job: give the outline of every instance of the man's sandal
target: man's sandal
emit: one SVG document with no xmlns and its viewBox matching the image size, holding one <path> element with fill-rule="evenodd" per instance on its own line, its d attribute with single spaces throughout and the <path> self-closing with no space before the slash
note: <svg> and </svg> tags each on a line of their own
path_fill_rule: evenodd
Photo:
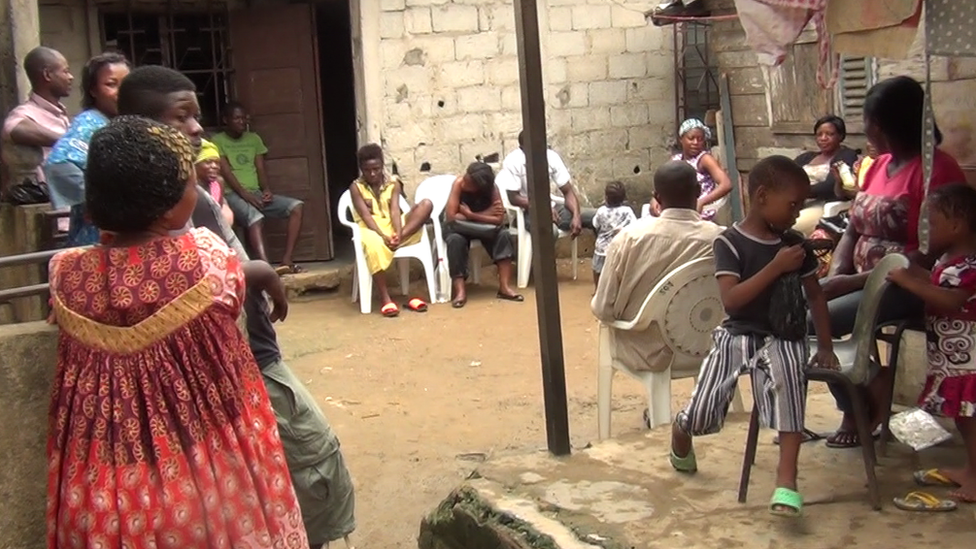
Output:
<svg viewBox="0 0 976 549">
<path fill-rule="evenodd" d="M 899 509 L 912 512 L 947 512 L 957 510 L 957 505 L 956 501 L 940 499 L 928 493 L 919 491 L 914 491 L 909 493 L 904 497 L 897 497 L 893 499 L 894 506 Z"/>
<path fill-rule="evenodd" d="M 391 302 L 386 304 L 381 308 L 381 312 L 384 317 L 394 317 L 398 316 L 399 312 L 399 308 L 395 303 Z"/>
<path fill-rule="evenodd" d="M 426 302 L 418 298 L 411 298 L 405 305 L 409 310 L 420 313 L 428 311 L 428 306 Z"/>
<path fill-rule="evenodd" d="M 771 515 L 782 517 L 793 518 L 801 516 L 803 504 L 803 498 L 797 491 L 782 487 L 777 487 L 772 495 L 769 506 L 769 511 Z"/>
<path fill-rule="evenodd" d="M 697 462 L 694 450 L 694 448 L 691 448 L 686 456 L 683 457 L 677 456 L 672 447 L 670 454 L 670 464 L 678 472 L 690 474 L 697 472 Z"/>
<path fill-rule="evenodd" d="M 958 487 L 959 485 L 944 475 L 938 469 L 916 470 L 913 475 L 914 480 L 917 485 L 925 487 Z"/>
</svg>

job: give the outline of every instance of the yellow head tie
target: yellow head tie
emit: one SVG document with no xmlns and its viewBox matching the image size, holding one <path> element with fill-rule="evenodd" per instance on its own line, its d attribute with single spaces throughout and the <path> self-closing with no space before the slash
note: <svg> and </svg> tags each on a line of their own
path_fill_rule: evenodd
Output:
<svg viewBox="0 0 976 549">
<path fill-rule="evenodd" d="M 206 140 L 202 140 L 200 151 L 196 159 L 196 163 L 200 163 L 213 160 L 219 160 L 219 150 L 215 144 Z"/>
</svg>

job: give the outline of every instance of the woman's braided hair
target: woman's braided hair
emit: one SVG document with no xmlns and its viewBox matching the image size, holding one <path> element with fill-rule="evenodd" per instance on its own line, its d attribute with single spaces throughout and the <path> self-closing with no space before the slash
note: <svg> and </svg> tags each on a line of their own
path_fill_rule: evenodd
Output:
<svg viewBox="0 0 976 549">
<path fill-rule="evenodd" d="M 194 151 L 186 137 L 176 129 L 149 119 L 136 116 L 119 116 L 94 134 L 90 142 L 85 176 L 86 182 L 86 207 L 93 223 L 102 230 L 123 233 L 139 232 L 147 229 L 154 222 L 178 204 L 186 191 L 187 182 L 193 172 Z"/>
</svg>

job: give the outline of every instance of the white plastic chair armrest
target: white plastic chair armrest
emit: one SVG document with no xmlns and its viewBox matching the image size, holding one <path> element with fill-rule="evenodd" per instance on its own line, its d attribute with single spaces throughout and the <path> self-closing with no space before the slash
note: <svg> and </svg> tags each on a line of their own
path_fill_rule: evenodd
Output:
<svg viewBox="0 0 976 549">
<path fill-rule="evenodd" d="M 828 217 L 833 217 L 851 208 L 852 202 L 850 201 L 837 201 L 833 202 L 829 202 L 824 205 L 823 212 L 823 216 Z"/>
</svg>

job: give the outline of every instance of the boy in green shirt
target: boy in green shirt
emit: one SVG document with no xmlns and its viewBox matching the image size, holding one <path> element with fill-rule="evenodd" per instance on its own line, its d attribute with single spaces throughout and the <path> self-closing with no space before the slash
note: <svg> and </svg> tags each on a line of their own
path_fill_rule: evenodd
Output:
<svg viewBox="0 0 976 549">
<path fill-rule="evenodd" d="M 284 272 L 301 272 L 292 257 L 302 224 L 303 202 L 297 199 L 272 193 L 268 186 L 264 161 L 268 150 L 260 136 L 248 130 L 248 116 L 244 107 L 238 103 L 229 103 L 224 112 L 225 131 L 212 137 L 212 141 L 220 149 L 222 177 L 231 192 L 226 193 L 226 199 L 236 221 L 247 229 L 247 238 L 254 255 L 263 260 L 268 261 L 264 246 L 263 227 L 264 216 L 288 220 L 285 249 L 281 264 Z"/>
</svg>

